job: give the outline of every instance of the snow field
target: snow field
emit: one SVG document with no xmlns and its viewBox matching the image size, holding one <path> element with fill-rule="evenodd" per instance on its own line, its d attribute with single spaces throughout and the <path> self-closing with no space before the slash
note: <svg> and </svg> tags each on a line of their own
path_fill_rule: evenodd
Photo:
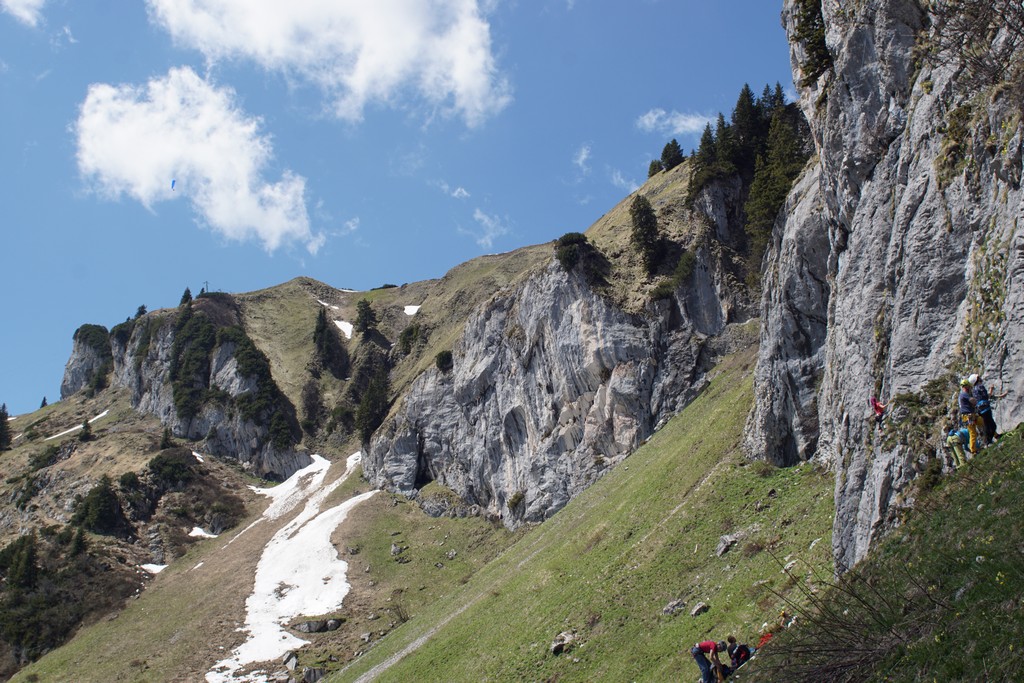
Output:
<svg viewBox="0 0 1024 683">
<path fill-rule="evenodd" d="M 256 569 L 253 592 L 247 600 L 244 631 L 248 632 L 248 639 L 227 658 L 218 662 L 206 676 L 208 683 L 221 683 L 266 680 L 263 674 L 239 677 L 234 675 L 241 667 L 254 662 L 280 659 L 286 652 L 309 643 L 286 630 L 285 624 L 296 617 L 304 615 L 318 616 L 339 608 L 350 587 L 346 576 L 348 564 L 340 558 L 329 538 L 353 507 L 372 496 L 376 491 L 364 493 L 321 512 L 324 500 L 342 484 L 360 462 L 360 452 L 348 457 L 346 472 L 334 481 L 324 485 L 330 463 L 316 454 L 314 462 L 277 487 L 254 490 L 273 499 L 262 519 L 275 520 L 305 501 L 303 509 L 277 532 L 265 547 Z"/>
</svg>

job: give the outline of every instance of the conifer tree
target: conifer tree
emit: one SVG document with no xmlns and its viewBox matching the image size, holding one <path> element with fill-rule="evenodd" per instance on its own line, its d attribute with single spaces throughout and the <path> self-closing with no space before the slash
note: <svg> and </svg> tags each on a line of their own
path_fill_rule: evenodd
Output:
<svg viewBox="0 0 1024 683">
<path fill-rule="evenodd" d="M 138 307 L 134 317 L 135 319 L 139 319 L 147 313 L 147 308 L 145 304 L 143 304 Z"/>
<path fill-rule="evenodd" d="M 714 177 L 723 177 L 731 175 L 737 171 L 737 161 L 739 154 L 739 147 L 733 131 L 726 122 L 723 114 L 719 113 L 716 124 L 715 139 L 715 154 L 716 160 Z"/>
<path fill-rule="evenodd" d="M 793 182 L 802 169 L 805 161 L 795 125 L 782 107 L 777 107 L 772 120 L 765 154 L 757 159 L 757 166 L 746 206 L 746 231 L 748 242 L 748 271 L 753 282 L 757 280 L 763 255 L 771 234 L 772 227 Z"/>
<path fill-rule="evenodd" d="M 832 58 L 826 43 L 826 31 L 821 8 L 821 0 L 800 0 L 796 2 L 794 38 L 803 46 L 804 62 L 799 66 L 803 74 L 799 84 L 803 87 L 810 87 L 825 72 L 832 67 Z"/>
<path fill-rule="evenodd" d="M 179 306 L 182 306 L 191 302 L 193 298 L 191 293 L 190 288 L 186 287 L 180 300 Z"/>
<path fill-rule="evenodd" d="M 736 164 L 739 171 L 749 179 L 754 169 L 754 165 L 760 142 L 760 116 L 753 92 L 748 84 L 744 84 L 732 113 L 731 127 L 738 149 Z"/>
<path fill-rule="evenodd" d="M 354 327 L 358 332 L 363 333 L 376 329 L 377 321 L 376 315 L 370 303 L 367 299 L 361 299 L 357 304 L 357 313 Z"/>
<path fill-rule="evenodd" d="M 8 411 L 5 403 L 0 405 L 0 451 L 7 450 L 11 448 L 11 436 Z"/>
<path fill-rule="evenodd" d="M 41 402 L 40 409 L 47 407 L 48 403 L 46 398 L 44 395 Z"/>
<path fill-rule="evenodd" d="M 673 138 L 663 149 L 661 157 L 661 164 L 666 172 L 682 163 L 684 159 L 681 148 L 677 140 Z"/>
<path fill-rule="evenodd" d="M 37 559 L 36 538 L 34 533 L 19 538 L 16 542 L 14 552 L 6 578 L 7 586 L 17 589 L 29 590 L 35 586 L 38 579 L 39 571 Z"/>
<path fill-rule="evenodd" d="M 373 378 L 363 395 L 356 411 L 355 424 L 363 443 L 368 442 L 373 433 L 387 415 L 388 409 L 388 403 L 389 381 L 386 369 L 381 368 Z"/>
<path fill-rule="evenodd" d="M 648 172 L 648 178 L 650 178 L 664 170 L 661 160 L 652 160 L 649 165 Z"/>
<path fill-rule="evenodd" d="M 631 203 L 630 210 L 632 225 L 631 241 L 639 253 L 647 273 L 651 274 L 657 264 L 659 254 L 660 238 L 658 231 L 657 218 L 649 201 L 643 194 L 637 194 Z"/>
<path fill-rule="evenodd" d="M 709 122 L 703 131 L 698 149 L 695 153 L 691 154 L 690 179 L 687 194 L 688 202 L 693 202 L 699 192 L 713 176 L 716 159 L 716 146 L 714 134 Z"/>
</svg>

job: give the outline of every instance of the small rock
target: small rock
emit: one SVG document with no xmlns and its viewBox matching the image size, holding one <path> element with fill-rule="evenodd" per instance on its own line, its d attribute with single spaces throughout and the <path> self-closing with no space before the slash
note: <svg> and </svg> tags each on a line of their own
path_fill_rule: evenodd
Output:
<svg viewBox="0 0 1024 683">
<path fill-rule="evenodd" d="M 282 664 L 290 671 L 294 671 L 297 665 L 298 661 L 297 653 L 293 651 L 288 651 L 285 655 L 282 660 Z"/>
<path fill-rule="evenodd" d="M 662 610 L 663 613 L 669 615 L 674 615 L 685 609 L 685 602 L 680 599 L 675 599 L 668 603 Z"/>
<path fill-rule="evenodd" d="M 574 633 L 566 631 L 559 634 L 552 642 L 550 650 L 552 654 L 557 656 L 569 650 L 572 646 L 576 638 Z"/>
<path fill-rule="evenodd" d="M 447 554 L 447 559 L 451 560 L 450 561 L 455 559 L 457 555 L 457 551 L 453 550 L 450 550 Z"/>
<path fill-rule="evenodd" d="M 439 569 L 443 569 L 444 567 L 443 563 L 440 562 L 436 562 L 434 566 Z"/>
<path fill-rule="evenodd" d="M 703 602 L 699 602 L 691 611 L 691 617 L 695 617 L 700 615 L 710 610 L 710 606 Z"/>
<path fill-rule="evenodd" d="M 739 534 L 727 534 L 720 537 L 719 543 L 715 554 L 720 557 L 730 550 L 738 541 L 740 537 Z"/>
<path fill-rule="evenodd" d="M 365 643 L 369 643 L 372 637 L 372 633 L 366 632 L 368 633 L 363 633 L 360 637 Z"/>
<path fill-rule="evenodd" d="M 391 546 L 391 552 L 390 550 L 392 556 L 397 556 L 404 552 L 406 548 L 396 545 L 394 542 Z"/>
<path fill-rule="evenodd" d="M 303 683 L 316 683 L 324 677 L 325 671 L 319 668 L 306 668 L 303 673 L 303 677 L 302 679 Z"/>
<path fill-rule="evenodd" d="M 792 560 L 785 565 L 781 573 L 787 573 L 793 569 L 797 565 L 797 560 Z"/>
</svg>

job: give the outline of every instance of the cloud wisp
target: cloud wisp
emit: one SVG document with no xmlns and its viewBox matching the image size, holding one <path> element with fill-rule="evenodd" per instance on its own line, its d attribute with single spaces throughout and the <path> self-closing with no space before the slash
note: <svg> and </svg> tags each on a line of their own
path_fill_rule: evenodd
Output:
<svg viewBox="0 0 1024 683">
<path fill-rule="evenodd" d="M 146 0 L 152 20 L 167 30 L 178 43 L 201 51 L 208 60 L 250 59 L 267 69 L 297 76 L 322 90 L 334 115 L 344 120 L 359 121 L 367 104 L 394 105 L 412 92 L 426 102 L 431 111 L 460 116 L 472 128 L 503 109 L 511 100 L 509 83 L 499 73 L 491 46 L 490 27 L 477 0 L 385 0 L 374 2 L 344 0 Z"/>
<path fill-rule="evenodd" d="M 237 108 L 233 90 L 216 87 L 187 68 L 177 68 L 143 86 L 96 84 L 90 85 L 75 125 L 78 168 L 88 186 L 99 194 L 115 200 L 125 194 L 151 209 L 155 203 L 185 196 L 207 226 L 232 241 L 259 240 L 269 252 L 291 241 L 301 243 L 314 255 L 326 238 L 312 233 L 305 201 L 305 178 L 286 169 L 277 183 L 263 180 L 264 171 L 274 155 L 269 138 L 260 134 L 260 121 Z"/>
<path fill-rule="evenodd" d="M 27 25 L 34 27 L 38 25 L 42 19 L 41 12 L 46 0 L 0 0 L 0 10 L 9 14 L 19 21 Z"/>
<path fill-rule="evenodd" d="M 576 153 L 573 159 L 573 164 L 578 167 L 581 172 L 585 174 L 589 172 L 590 168 L 588 162 L 591 156 L 591 146 L 588 144 L 583 144 Z"/>
<path fill-rule="evenodd" d="M 654 108 L 639 116 L 636 121 L 637 128 L 644 132 L 672 135 L 700 134 L 708 124 L 712 122 L 711 118 L 696 114 L 686 114 L 675 111 L 668 112 L 660 108 Z"/>
<path fill-rule="evenodd" d="M 496 239 L 509 233 L 510 229 L 507 224 L 507 220 L 502 220 L 498 215 L 490 215 L 478 208 L 474 210 L 473 217 L 480 229 L 475 231 L 467 230 L 460 230 L 460 232 L 470 235 L 481 248 L 486 249 L 492 248 Z"/>
</svg>

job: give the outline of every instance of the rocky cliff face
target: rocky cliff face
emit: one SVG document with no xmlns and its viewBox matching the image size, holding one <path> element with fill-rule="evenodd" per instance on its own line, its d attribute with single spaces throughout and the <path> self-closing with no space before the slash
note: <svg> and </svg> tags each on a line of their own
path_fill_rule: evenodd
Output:
<svg viewBox="0 0 1024 683">
<path fill-rule="evenodd" d="M 747 310 L 713 251 L 701 248 L 692 280 L 671 299 L 654 304 L 642 315 L 629 315 L 593 292 L 581 276 L 565 273 L 555 260 L 517 286 L 500 293 L 469 318 L 454 352 L 454 368 L 447 372 L 431 369 L 417 379 L 395 412 L 376 433 L 362 465 L 373 484 L 415 497 L 420 486 L 435 480 L 457 493 L 465 502 L 502 519 L 507 526 L 546 519 L 649 436 L 661 420 L 677 412 L 698 392 L 718 347 L 714 339 Z"/>
<path fill-rule="evenodd" d="M 129 335 L 111 334 L 110 341 L 113 368 L 112 385 L 131 389 L 131 405 L 138 411 L 154 415 L 178 437 L 201 442 L 203 450 L 214 455 L 236 459 L 260 476 L 282 479 L 312 462 L 308 454 L 274 446 L 268 425 L 245 417 L 236 400 L 254 394 L 258 389 L 256 379 L 241 372 L 235 356 L 236 344 L 228 340 L 219 344 L 211 352 L 208 376 L 201 383 L 220 395 L 219 399 L 205 401 L 196 415 L 184 419 L 176 409 L 170 371 L 176 333 L 176 315 L 150 314 L 135 322 Z M 66 372 L 63 385 L 80 388 L 86 384 L 76 379 L 88 366 L 94 350 L 76 341 Z"/>
<path fill-rule="evenodd" d="M 783 464 L 814 456 L 837 470 L 834 551 L 839 567 L 855 564 L 909 496 L 908 484 L 935 446 L 907 437 L 905 399 L 939 380 L 978 371 L 1011 393 L 995 405 L 996 420 L 1012 428 L 1024 418 L 1022 345 L 1024 334 L 1024 238 L 1018 228 L 1021 211 L 1021 106 L 1005 87 L 969 85 L 958 56 L 948 53 L 922 60 L 918 51 L 935 39 L 935 23 L 913 0 L 879 0 L 855 4 L 824 0 L 821 6 L 831 67 L 801 90 L 801 103 L 813 131 L 818 155 L 791 196 L 785 224 L 778 226 L 766 270 L 762 338 L 756 384 L 757 405 L 749 421 L 748 450 Z M 797 18 L 808 0 L 787 0 L 783 18 L 791 38 L 795 80 L 802 81 L 810 50 L 797 36 Z M 893 401 L 886 426 L 876 429 L 866 402 L 872 394 Z"/>
</svg>

